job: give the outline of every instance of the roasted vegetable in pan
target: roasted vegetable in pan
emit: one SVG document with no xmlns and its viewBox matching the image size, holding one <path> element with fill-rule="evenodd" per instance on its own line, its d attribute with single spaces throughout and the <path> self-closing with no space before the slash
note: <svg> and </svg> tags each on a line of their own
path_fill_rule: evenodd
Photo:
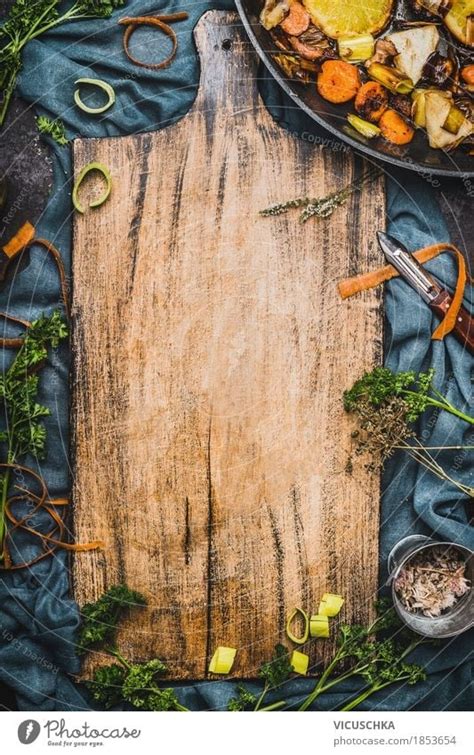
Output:
<svg viewBox="0 0 474 755">
<path fill-rule="evenodd" d="M 350 113 L 347 117 L 349 124 L 357 131 L 366 138 L 370 139 L 380 135 L 381 129 L 377 125 Z"/>
<path fill-rule="evenodd" d="M 285 18 L 290 8 L 290 4 L 288 0 L 266 0 L 260 16 L 260 21 L 266 30 L 270 30 L 282 22 Z"/>
<path fill-rule="evenodd" d="M 341 114 L 358 133 L 368 139 L 380 138 L 401 147 L 411 142 L 417 130 L 425 131 L 431 148 L 453 150 L 466 141 L 465 150 L 469 150 L 474 142 L 473 126 L 474 118 L 469 96 L 474 92 L 474 63 L 467 47 L 474 44 L 474 0 L 412 0 L 411 4 L 418 20 L 401 20 L 394 12 L 398 6 L 395 0 L 371 0 L 367 2 L 351 2 L 347 0 L 265 0 L 261 18 L 276 45 L 284 54 L 277 53 L 274 57 L 287 75 L 310 85 L 314 80 L 320 97 L 336 106 L 347 106 Z M 452 39 L 448 30 L 465 45 L 464 49 Z"/>
<path fill-rule="evenodd" d="M 361 86 L 357 93 L 355 100 L 355 108 L 358 114 L 364 119 L 371 122 L 378 122 L 383 113 L 387 109 L 388 103 L 388 94 L 386 89 L 379 83 L 375 81 L 369 81 Z"/>
<path fill-rule="evenodd" d="M 426 15 L 432 15 L 443 18 L 449 10 L 451 5 L 452 0 L 412 0 L 412 4 L 415 10 L 423 13 Z"/>
<path fill-rule="evenodd" d="M 304 4 L 314 24 L 321 28 L 326 35 L 336 39 L 342 37 L 355 36 L 363 34 L 377 34 L 386 26 L 391 16 L 394 0 L 372 0 L 357 2 L 348 2 L 348 0 L 304 0 Z"/>
<path fill-rule="evenodd" d="M 313 61 L 326 59 L 328 57 L 335 57 L 328 39 L 321 30 L 312 25 L 306 31 L 297 36 L 290 36 L 289 41 L 294 51 L 300 55 L 302 59 Z"/>
<path fill-rule="evenodd" d="M 423 69 L 422 76 L 423 80 L 429 81 L 431 85 L 442 88 L 453 85 L 455 81 L 456 68 L 456 63 L 452 58 L 443 56 L 438 52 L 434 52 L 428 59 Z"/>
<path fill-rule="evenodd" d="M 388 35 L 387 38 L 396 48 L 397 54 L 394 58 L 395 65 L 400 72 L 410 79 L 416 85 L 422 76 L 425 65 L 428 59 L 437 48 L 439 41 L 439 33 L 437 27 L 433 24 L 408 29 Z"/>
<path fill-rule="evenodd" d="M 411 79 L 394 68 L 377 63 L 372 63 L 368 69 L 369 76 L 384 86 L 391 92 L 398 94 L 407 94 L 413 90 L 414 85 Z"/>
<path fill-rule="evenodd" d="M 337 104 L 343 103 L 352 100 L 356 95 L 361 84 L 358 68 L 346 62 L 338 60 L 330 60 L 323 63 L 322 67 L 317 79 L 317 87 L 319 92 L 324 99 Z"/>
<path fill-rule="evenodd" d="M 433 90 L 425 93 L 425 110 L 426 130 L 430 145 L 434 148 L 449 150 L 452 149 L 473 133 L 473 125 L 467 117 L 459 122 L 458 116 L 451 112 L 454 104 L 451 93 Z"/>
<path fill-rule="evenodd" d="M 338 41 L 338 51 L 341 58 L 351 62 L 364 62 L 374 54 L 375 44 L 374 37 L 370 34 L 366 34 L 355 37 L 341 38 Z"/>
<path fill-rule="evenodd" d="M 453 0 L 449 11 L 444 17 L 444 23 L 452 34 L 462 43 L 469 46 L 474 46 L 474 0 Z"/>
<path fill-rule="evenodd" d="M 404 145 L 409 143 L 413 138 L 414 134 L 414 130 L 400 114 L 396 110 L 388 109 L 384 113 L 380 119 L 379 125 L 382 135 L 390 142 L 397 145 Z"/>
<path fill-rule="evenodd" d="M 285 19 L 282 21 L 281 26 L 284 32 L 291 36 L 299 36 L 307 30 L 310 24 L 310 16 L 302 5 L 295 0 L 290 6 L 289 12 Z"/>
<path fill-rule="evenodd" d="M 469 64 L 461 69 L 461 78 L 463 83 L 470 92 L 474 92 L 474 64 Z"/>
</svg>

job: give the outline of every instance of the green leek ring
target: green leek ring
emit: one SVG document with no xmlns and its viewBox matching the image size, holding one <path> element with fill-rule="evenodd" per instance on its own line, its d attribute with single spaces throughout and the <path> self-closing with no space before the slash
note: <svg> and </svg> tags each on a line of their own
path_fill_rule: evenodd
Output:
<svg viewBox="0 0 474 755">
<path fill-rule="evenodd" d="M 90 107 L 83 102 L 81 98 L 80 88 L 77 88 L 74 93 L 74 100 L 77 106 L 83 111 L 89 114 L 100 114 L 106 111 L 115 103 L 116 97 L 114 88 L 108 83 L 99 79 L 85 78 L 81 78 L 75 81 L 76 85 L 84 84 L 94 86 L 100 89 L 108 96 L 108 100 L 104 105 L 97 107 Z"/>
<path fill-rule="evenodd" d="M 98 198 L 89 203 L 89 208 L 95 208 L 101 206 L 108 198 L 111 192 L 112 185 L 112 181 L 110 173 L 107 167 L 101 163 L 97 162 L 91 162 L 84 167 L 80 172 L 74 184 L 72 195 L 72 201 L 74 206 L 77 211 L 83 214 L 85 211 L 79 200 L 78 195 L 79 189 L 83 181 L 88 174 L 95 170 L 101 173 L 105 180 L 106 186 L 104 193 Z"/>
<path fill-rule="evenodd" d="M 305 643 L 308 639 L 309 635 L 309 626 L 310 622 L 308 614 L 304 610 L 300 608 L 295 608 L 288 617 L 286 627 L 286 633 L 288 637 L 293 643 L 301 645 Z M 298 637 L 292 632 L 291 627 L 293 621 L 298 614 L 303 618 L 304 622 L 304 630 L 302 636 Z"/>
</svg>

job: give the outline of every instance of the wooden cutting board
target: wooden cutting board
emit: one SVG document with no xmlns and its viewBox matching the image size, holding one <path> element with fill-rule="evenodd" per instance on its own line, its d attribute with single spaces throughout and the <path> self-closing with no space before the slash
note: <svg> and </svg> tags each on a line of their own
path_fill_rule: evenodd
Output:
<svg viewBox="0 0 474 755">
<path fill-rule="evenodd" d="M 114 181 L 111 199 L 98 210 L 75 215 L 73 274 L 73 426 L 75 535 L 78 542 L 104 539 L 105 551 L 76 555 L 73 568 L 74 593 L 80 604 L 97 598 L 108 586 L 123 582 L 147 595 L 150 608 L 132 617 L 119 638 L 126 655 L 139 660 L 157 655 L 168 662 L 171 677 L 204 678 L 216 645 L 239 647 L 235 675 L 252 676 L 284 635 L 286 615 L 295 605 L 315 613 L 324 590 L 345 595 L 344 620 L 368 620 L 377 589 L 379 480 L 362 469 L 346 472 L 351 426 L 342 409 L 341 392 L 381 358 L 382 322 L 380 293 L 372 291 L 343 303 L 335 292 L 337 279 L 380 264 L 374 231 L 384 227 L 384 197 L 382 181 L 358 193 L 330 219 L 299 224 L 297 212 L 265 219 L 257 211 L 275 202 L 302 195 L 322 195 L 348 184 L 362 169 L 353 156 L 290 135 L 272 120 L 257 92 L 257 61 L 234 14 L 210 12 L 200 22 L 195 33 L 202 67 L 200 91 L 191 112 L 177 124 L 153 134 L 74 142 L 75 173 L 91 160 L 109 165 Z M 312 650 L 314 662 L 330 652 L 330 642 L 318 642 Z"/>
</svg>

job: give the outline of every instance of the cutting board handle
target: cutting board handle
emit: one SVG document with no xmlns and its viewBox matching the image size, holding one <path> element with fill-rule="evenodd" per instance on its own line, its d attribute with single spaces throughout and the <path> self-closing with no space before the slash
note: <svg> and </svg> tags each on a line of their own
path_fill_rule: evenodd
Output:
<svg viewBox="0 0 474 755">
<path fill-rule="evenodd" d="M 220 111 L 224 110 L 235 114 L 239 109 L 247 107 L 254 109 L 258 91 L 257 79 L 258 59 L 247 37 L 237 14 L 232 12 L 210 11 L 204 14 L 196 26 L 194 34 L 198 52 L 202 65 L 200 85 L 198 94 L 192 110 L 198 110 L 211 116 L 218 107 Z"/>
</svg>

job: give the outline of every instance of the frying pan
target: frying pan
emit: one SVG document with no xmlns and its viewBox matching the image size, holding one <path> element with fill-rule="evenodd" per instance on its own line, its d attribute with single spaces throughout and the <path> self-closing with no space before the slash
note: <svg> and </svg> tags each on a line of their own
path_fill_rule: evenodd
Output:
<svg viewBox="0 0 474 755">
<path fill-rule="evenodd" d="M 346 119 L 348 108 L 331 104 L 319 96 L 315 86 L 303 84 L 294 80 L 289 80 L 277 64 L 273 61 L 271 53 L 275 51 L 270 35 L 260 24 L 259 16 L 264 0 L 235 0 L 237 9 L 250 40 L 257 53 L 272 75 L 297 106 L 305 112 L 317 123 L 336 137 L 372 159 L 380 160 L 430 176 L 448 176 L 461 178 L 474 177 L 474 158 L 458 149 L 450 152 L 430 148 L 425 134 L 419 130 L 410 144 L 403 147 L 392 145 L 380 138 L 372 141 L 365 138 L 350 127 Z M 397 4 L 396 18 L 412 19 L 407 0 L 400 0 Z M 367 0 L 357 0 L 362 3 Z"/>
</svg>

